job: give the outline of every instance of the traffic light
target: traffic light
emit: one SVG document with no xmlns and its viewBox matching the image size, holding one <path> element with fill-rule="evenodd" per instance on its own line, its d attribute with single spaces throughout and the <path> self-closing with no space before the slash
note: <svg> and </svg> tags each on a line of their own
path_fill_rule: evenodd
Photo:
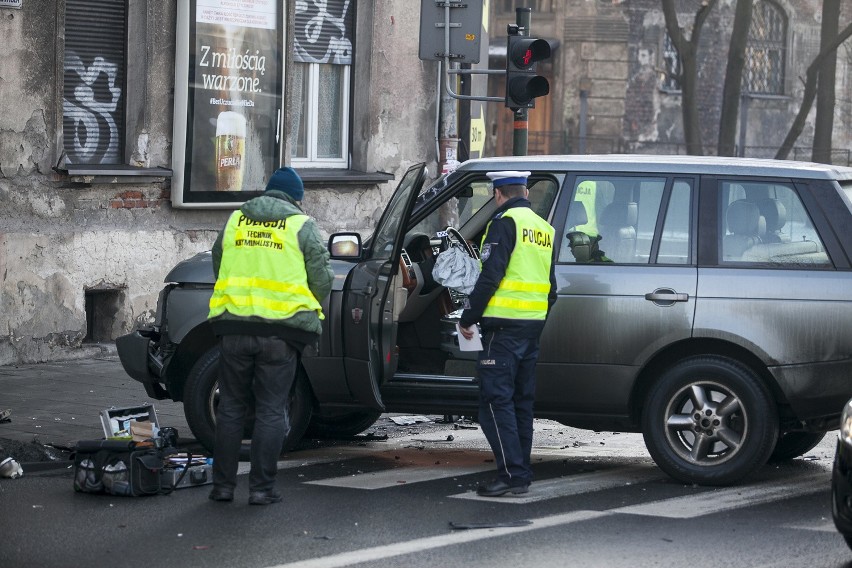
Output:
<svg viewBox="0 0 852 568">
<path fill-rule="evenodd" d="M 534 108 L 534 98 L 549 94 L 549 84 L 546 78 L 536 75 L 535 68 L 537 62 L 550 58 L 551 50 L 549 43 L 543 39 L 531 38 L 519 35 L 509 35 L 507 46 L 506 88 L 505 106 L 513 109 L 526 108 Z"/>
</svg>

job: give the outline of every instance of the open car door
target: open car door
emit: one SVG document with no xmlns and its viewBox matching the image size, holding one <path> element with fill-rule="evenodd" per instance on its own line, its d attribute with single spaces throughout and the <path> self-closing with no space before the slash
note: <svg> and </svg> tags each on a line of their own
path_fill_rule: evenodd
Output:
<svg viewBox="0 0 852 568">
<path fill-rule="evenodd" d="M 364 258 L 349 274 L 343 301 L 342 319 L 344 347 L 344 363 L 349 388 L 357 401 L 371 408 L 385 410 L 378 387 L 395 373 L 397 361 L 396 338 L 398 315 L 406 299 L 407 290 L 401 286 L 400 267 L 400 256 L 402 248 L 402 236 L 414 202 L 423 186 L 426 174 L 425 164 L 420 163 L 408 169 L 387 206 L 364 253 Z"/>
</svg>

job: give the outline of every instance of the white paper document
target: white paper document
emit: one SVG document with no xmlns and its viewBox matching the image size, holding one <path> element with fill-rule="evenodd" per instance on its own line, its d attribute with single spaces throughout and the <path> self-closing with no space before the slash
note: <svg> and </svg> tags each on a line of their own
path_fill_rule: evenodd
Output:
<svg viewBox="0 0 852 568">
<path fill-rule="evenodd" d="M 456 323 L 456 330 L 457 328 L 459 346 L 461 351 L 478 351 L 482 350 L 482 344 L 479 332 L 478 325 L 475 330 L 477 330 L 472 339 L 466 339 L 462 334 L 460 324 Z"/>
</svg>

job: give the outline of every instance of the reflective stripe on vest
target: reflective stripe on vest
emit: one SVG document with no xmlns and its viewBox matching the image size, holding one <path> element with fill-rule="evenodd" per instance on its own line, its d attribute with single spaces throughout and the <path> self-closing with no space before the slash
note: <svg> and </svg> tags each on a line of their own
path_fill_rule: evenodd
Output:
<svg viewBox="0 0 852 568">
<path fill-rule="evenodd" d="M 550 287 L 550 274 L 555 231 L 549 224 L 527 207 L 515 207 L 505 211 L 502 216 L 514 219 L 516 231 L 515 249 L 512 253 L 504 276 L 484 311 L 483 316 L 509 319 L 542 320 L 546 317 Z"/>
<path fill-rule="evenodd" d="M 287 319 L 301 311 L 316 311 L 320 319 L 324 318 L 320 305 L 308 287 L 304 256 L 298 244 L 298 232 L 308 219 L 307 215 L 293 215 L 282 221 L 263 222 L 250 220 L 240 211 L 235 211 L 231 216 L 224 230 L 222 242 L 222 258 L 219 273 L 209 305 L 209 319 L 226 312 L 243 317 L 256 316 L 272 320 Z"/>
</svg>

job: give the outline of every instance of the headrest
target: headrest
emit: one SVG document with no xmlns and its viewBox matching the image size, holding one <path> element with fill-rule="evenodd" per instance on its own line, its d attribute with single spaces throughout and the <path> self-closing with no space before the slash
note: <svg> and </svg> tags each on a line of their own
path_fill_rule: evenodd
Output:
<svg viewBox="0 0 852 568">
<path fill-rule="evenodd" d="M 766 221 L 761 215 L 757 204 L 743 200 L 738 200 L 731 203 L 728 207 L 726 214 L 726 220 L 730 231 L 735 234 L 753 236 L 759 236 L 765 233 L 766 229 Z"/>
<path fill-rule="evenodd" d="M 786 214 L 786 208 L 782 202 L 777 199 L 769 198 L 758 200 L 757 204 L 761 215 L 765 218 L 767 231 L 778 231 L 787 223 Z"/>
<path fill-rule="evenodd" d="M 601 216 L 601 223 L 607 225 L 620 227 L 635 226 L 638 219 L 638 205 L 634 202 L 613 202 L 604 209 Z"/>
<path fill-rule="evenodd" d="M 584 203 L 577 201 L 573 201 L 570 205 L 567 221 L 567 227 L 576 227 L 588 223 L 588 218 Z"/>
</svg>

